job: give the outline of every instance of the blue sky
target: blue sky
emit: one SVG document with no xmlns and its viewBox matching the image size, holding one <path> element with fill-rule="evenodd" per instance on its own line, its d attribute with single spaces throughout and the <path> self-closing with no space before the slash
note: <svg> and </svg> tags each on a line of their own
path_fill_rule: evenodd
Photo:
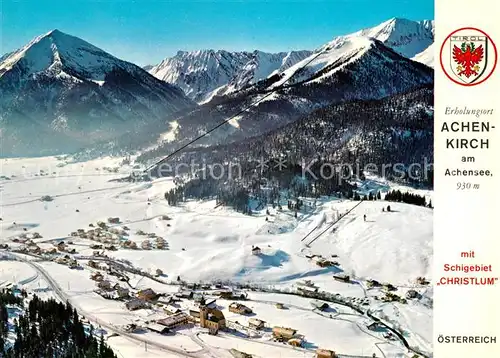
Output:
<svg viewBox="0 0 500 358">
<path fill-rule="evenodd" d="M 434 18 L 434 2 L 429 0 L 250 0 L 243 1 L 229 0 L 57 0 L 0 0 L 1 23 L 0 44 L 2 54 L 20 47 L 35 37 L 56 28 L 64 32 L 81 38 L 121 58 L 141 65 L 154 64 L 180 50 L 216 49 L 241 50 L 285 51 L 295 49 L 313 49 L 337 36 L 375 25 L 393 17 L 400 17 L 417 20 Z"/>
</svg>

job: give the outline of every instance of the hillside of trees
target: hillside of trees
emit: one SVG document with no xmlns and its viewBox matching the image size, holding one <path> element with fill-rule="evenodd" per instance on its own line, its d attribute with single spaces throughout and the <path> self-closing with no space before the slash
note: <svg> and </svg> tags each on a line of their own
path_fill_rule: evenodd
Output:
<svg viewBox="0 0 500 358">
<path fill-rule="evenodd" d="M 77 312 L 69 303 L 64 304 L 51 299 L 47 301 L 40 300 L 35 294 L 27 306 L 23 308 L 23 298 L 15 295 L 9 291 L 1 291 L 0 296 L 0 357 L 9 358 L 117 358 L 113 351 L 105 343 L 102 335 L 96 339 L 94 329 L 91 324 L 87 330 Z M 13 326 L 9 329 L 15 333 L 15 341 L 12 345 L 7 344 L 9 330 L 8 311 L 14 307 L 24 312 L 13 320 Z M 26 292 L 21 293 L 26 298 Z"/>
</svg>

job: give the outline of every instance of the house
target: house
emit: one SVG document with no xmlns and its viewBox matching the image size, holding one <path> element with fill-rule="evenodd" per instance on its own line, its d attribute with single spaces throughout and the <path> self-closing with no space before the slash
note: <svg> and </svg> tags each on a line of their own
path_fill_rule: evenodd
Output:
<svg viewBox="0 0 500 358">
<path fill-rule="evenodd" d="M 381 285 L 378 281 L 371 279 L 369 280 L 367 280 L 366 284 L 368 288 L 376 287 L 380 287 Z"/>
<path fill-rule="evenodd" d="M 135 298 L 131 300 L 130 300 L 125 303 L 126 308 L 131 311 L 140 309 L 145 308 L 148 306 L 146 302 L 142 300 Z"/>
<path fill-rule="evenodd" d="M 215 298 L 207 299 L 205 297 L 205 306 L 212 308 L 216 308 L 216 300 Z"/>
<path fill-rule="evenodd" d="M 293 338 L 289 340 L 288 339 L 288 344 L 289 344 L 295 347 L 301 347 L 303 343 L 303 340 L 299 338 Z"/>
<path fill-rule="evenodd" d="M 311 304 L 314 307 L 312 308 L 319 309 L 317 310 L 323 311 L 329 308 L 329 306 L 326 302 L 318 301 L 312 301 Z"/>
<path fill-rule="evenodd" d="M 168 314 L 176 314 L 182 311 L 180 309 L 176 307 L 171 305 L 168 305 L 164 307 L 164 311 Z"/>
<path fill-rule="evenodd" d="M 338 265 L 338 262 L 332 262 L 332 261 L 321 258 L 316 261 L 316 264 L 321 267 L 328 267 L 336 265 Z"/>
<path fill-rule="evenodd" d="M 387 291 L 396 291 L 397 289 L 396 287 L 389 283 L 385 283 L 381 286 Z"/>
<path fill-rule="evenodd" d="M 166 244 L 166 243 L 165 239 L 164 239 L 160 237 L 159 237 L 157 238 L 156 239 L 156 247 L 157 249 L 161 249 L 165 248 Z"/>
<path fill-rule="evenodd" d="M 97 269 L 98 267 L 98 263 L 92 260 L 89 260 L 87 264 L 89 267 Z"/>
<path fill-rule="evenodd" d="M 144 250 L 150 250 L 151 248 L 151 242 L 148 240 L 144 240 L 141 244 L 141 248 Z"/>
<path fill-rule="evenodd" d="M 287 341 L 293 338 L 297 332 L 295 329 L 283 327 L 276 326 L 272 328 L 273 337 L 280 340 L 287 340 Z"/>
<path fill-rule="evenodd" d="M 310 280 L 303 280 L 305 281 L 301 281 L 296 284 L 299 286 L 316 287 L 316 285 Z"/>
<path fill-rule="evenodd" d="M 265 325 L 265 321 L 255 318 L 250 318 L 248 322 L 250 328 L 258 330 L 263 329 Z"/>
<path fill-rule="evenodd" d="M 124 298 L 129 297 L 129 289 L 124 287 L 122 287 L 118 285 L 119 286 L 115 286 L 117 294 L 119 298 Z"/>
<path fill-rule="evenodd" d="M 331 350 L 323 349 L 317 349 L 316 352 L 316 358 L 336 358 L 337 356 L 335 352 Z"/>
<path fill-rule="evenodd" d="M 151 323 L 145 326 L 148 330 L 149 330 L 153 332 L 161 334 L 165 334 L 169 333 L 170 329 L 167 327 L 163 325 L 161 325 L 157 323 Z"/>
<path fill-rule="evenodd" d="M 406 294 L 406 298 L 409 299 L 417 298 L 418 296 L 418 292 L 414 290 L 410 289 L 411 290 L 408 290 Z"/>
<path fill-rule="evenodd" d="M 163 276 L 163 272 L 162 270 L 158 268 L 157 270 L 156 268 L 155 274 L 156 272 L 156 276 Z"/>
<path fill-rule="evenodd" d="M 189 321 L 189 317 L 186 313 L 182 312 L 175 314 L 162 319 L 156 321 L 156 323 L 164 326 L 170 329 L 174 328 L 178 326 L 187 324 Z"/>
<path fill-rule="evenodd" d="M 252 255 L 260 255 L 262 253 L 261 250 L 258 246 L 252 246 Z"/>
<path fill-rule="evenodd" d="M 378 322 L 369 322 L 366 324 L 366 328 L 372 331 L 375 331 L 380 327 Z"/>
<path fill-rule="evenodd" d="M 333 275 L 333 278 L 338 281 L 349 283 L 350 283 L 350 277 L 348 275 L 344 274 L 335 274 L 337 275 Z"/>
<path fill-rule="evenodd" d="M 36 245 L 30 246 L 28 248 L 28 252 L 29 252 L 33 254 L 41 254 L 41 248 L 35 244 Z"/>
<path fill-rule="evenodd" d="M 229 305 L 229 311 L 233 313 L 236 313 L 244 315 L 245 314 L 251 314 L 252 312 L 252 310 L 248 307 L 239 303 L 235 302 L 234 302 Z"/>
<path fill-rule="evenodd" d="M 103 290 L 111 290 L 111 285 L 110 281 L 106 280 L 102 280 L 97 283 L 97 287 Z"/>
<path fill-rule="evenodd" d="M 429 281 L 424 278 L 426 277 L 417 277 L 417 284 L 422 285 L 428 285 L 430 282 Z"/>
<path fill-rule="evenodd" d="M 193 296 L 194 295 L 192 291 L 183 290 L 175 294 L 177 297 L 182 298 L 191 299 Z"/>
<path fill-rule="evenodd" d="M 210 334 L 217 334 L 219 330 L 226 329 L 226 322 L 224 314 L 220 310 L 216 309 L 209 308 L 203 305 L 200 309 L 200 326 L 203 328 L 208 328 Z"/>
<path fill-rule="evenodd" d="M 149 301 L 154 300 L 158 296 L 152 289 L 148 288 L 149 289 L 142 290 L 137 293 L 137 297 L 144 300 Z"/>
<path fill-rule="evenodd" d="M 130 249 L 137 249 L 137 245 L 134 241 L 128 240 L 125 241 L 121 243 L 121 245 L 123 248 Z"/>
<path fill-rule="evenodd" d="M 197 293 L 193 295 L 193 299 L 195 303 L 196 304 L 201 305 L 205 305 L 205 299 L 203 295 Z"/>
<path fill-rule="evenodd" d="M 229 299 L 233 298 L 233 292 L 231 291 L 222 291 L 219 293 L 219 297 L 222 299 Z"/>
<path fill-rule="evenodd" d="M 108 223 L 112 224 L 116 224 L 120 223 L 120 219 L 117 217 L 111 217 L 107 219 Z"/>
<path fill-rule="evenodd" d="M 189 310 L 189 315 L 194 318 L 198 318 L 198 320 L 201 316 L 200 309 L 194 307 Z"/>
<path fill-rule="evenodd" d="M 285 308 L 283 304 L 281 303 L 276 303 L 275 306 L 277 309 L 283 309 Z"/>
<path fill-rule="evenodd" d="M 302 286 L 301 286 L 297 288 L 298 291 L 305 294 L 317 293 L 318 291 L 318 287 Z"/>
<path fill-rule="evenodd" d="M 67 246 L 66 245 L 64 242 L 65 241 L 60 241 L 62 242 L 57 243 L 57 246 L 56 244 L 58 251 L 65 251 Z"/>
</svg>

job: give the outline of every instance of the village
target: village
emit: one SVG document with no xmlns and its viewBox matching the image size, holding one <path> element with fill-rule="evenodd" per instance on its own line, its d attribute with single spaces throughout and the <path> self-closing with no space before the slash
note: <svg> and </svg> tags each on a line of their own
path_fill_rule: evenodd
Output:
<svg viewBox="0 0 500 358">
<path fill-rule="evenodd" d="M 168 180 L 147 184 L 110 183 L 89 166 L 87 177 L 76 184 L 72 179 L 58 178 L 58 187 L 26 190 L 25 182 L 12 179 L 9 184 L 20 189 L 10 191 L 11 195 L 24 192 L 35 198 L 20 206 L 5 206 L 0 224 L 4 230 L 0 242 L 0 250 L 40 271 L 24 274 L 4 272 L 3 279 L 44 295 L 55 295 L 75 304 L 84 315 L 107 326 L 109 332 L 150 344 L 149 350 L 170 345 L 188 353 L 200 345 L 220 349 L 239 357 L 267 357 L 266 349 L 275 356 L 334 357 L 355 356 L 370 357 L 429 357 L 431 344 L 425 329 L 432 309 L 432 291 L 430 273 L 418 255 L 425 251 L 430 230 L 428 209 L 405 204 L 391 204 L 391 211 L 384 210 L 388 205 L 382 201 L 362 203 L 335 198 L 303 198 L 305 209 L 296 214 L 283 202 L 280 208 L 254 205 L 252 215 L 244 215 L 216 205 L 215 201 L 188 201 L 176 207 L 165 203 L 164 193 L 175 185 Z M 41 173 L 34 180 L 52 181 L 51 176 Z M 408 250 L 400 243 L 408 239 L 413 250 Z M 108 186 L 110 191 L 92 192 L 102 186 Z M 192 337 L 198 344 L 188 343 L 185 337 Z M 19 201 L 6 196 L 6 203 Z"/>
<path fill-rule="evenodd" d="M 254 339 L 284 344 L 299 349 L 311 346 L 306 337 L 295 328 L 279 325 L 279 321 L 270 323 L 270 319 L 261 317 L 250 307 L 252 302 L 249 293 L 260 290 L 253 287 L 236 284 L 187 283 L 178 276 L 174 282 L 160 267 L 151 272 L 145 272 L 126 263 L 112 258 L 105 253 L 120 250 L 169 250 L 166 240 L 154 233 L 148 233 L 138 230 L 135 235 L 146 237 L 138 244 L 129 238 L 130 229 L 116 217 L 111 217 L 104 221 L 90 223 L 88 229 L 79 229 L 70 233 L 65 240 L 45 241 L 39 233 L 22 234 L 12 239 L 12 247 L 5 243 L 2 248 L 14 252 L 28 255 L 59 264 L 74 270 L 89 270 L 88 278 L 96 283 L 94 292 L 104 299 L 120 302 L 126 310 L 132 312 L 143 310 L 155 312 L 155 319 L 139 320 L 121 327 L 125 332 L 134 333 L 146 331 L 162 335 L 175 335 L 177 330 L 198 327 L 211 335 L 236 333 Z M 382 283 L 373 279 L 361 280 L 343 273 L 336 254 L 331 254 L 327 257 L 307 251 L 304 255 L 312 265 L 322 268 L 335 268 L 332 280 L 348 285 L 356 285 L 378 293 L 363 297 L 347 297 L 340 294 L 321 291 L 319 286 L 310 280 L 298 281 L 289 293 L 310 299 L 310 310 L 327 319 L 333 319 L 342 314 L 358 315 L 363 318 L 362 323 L 363 329 L 388 341 L 399 342 L 399 337 L 377 318 L 370 319 L 369 307 L 376 301 L 406 303 L 410 300 L 419 298 L 418 288 L 426 287 L 429 283 L 423 276 L 416 278 L 414 288 L 407 290 L 403 295 L 397 294 L 398 288 L 387 282 Z M 167 286 L 177 286 L 177 292 L 156 292 L 151 288 L 138 289 L 129 283 L 131 274 L 150 278 Z M 318 347 L 315 355 L 319 358 L 337 358 L 335 347 Z M 248 253 L 249 256 L 261 256 L 266 250 L 254 245 Z M 92 250 L 92 255 L 83 255 L 76 251 L 87 242 L 84 247 Z M 250 354 L 232 349 L 234 357 L 253 357 Z M 275 310 L 287 310 L 287 304 L 274 301 Z M 163 215 L 159 219 L 169 221 L 170 217 Z M 76 245 L 74 240 L 80 240 Z"/>
</svg>

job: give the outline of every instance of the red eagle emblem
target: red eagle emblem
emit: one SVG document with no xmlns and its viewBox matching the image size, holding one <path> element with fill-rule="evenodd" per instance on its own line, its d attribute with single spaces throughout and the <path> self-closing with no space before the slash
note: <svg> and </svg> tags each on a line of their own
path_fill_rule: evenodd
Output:
<svg viewBox="0 0 500 358">
<path fill-rule="evenodd" d="M 479 64 L 482 60 L 484 56 L 484 50 L 481 44 L 477 49 L 472 41 L 469 43 L 463 42 L 460 48 L 454 45 L 453 52 L 453 57 L 454 61 L 458 64 L 457 69 L 457 73 L 460 77 L 463 75 L 468 78 L 473 75 L 478 76 L 480 68 Z"/>
</svg>

